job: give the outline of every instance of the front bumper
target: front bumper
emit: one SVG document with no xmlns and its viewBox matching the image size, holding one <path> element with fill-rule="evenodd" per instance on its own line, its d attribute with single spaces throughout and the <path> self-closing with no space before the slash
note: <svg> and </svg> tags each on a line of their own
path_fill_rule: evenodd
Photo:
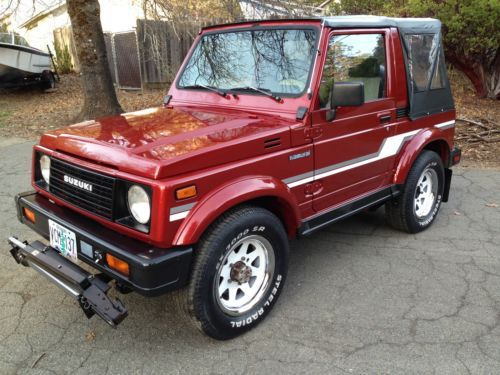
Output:
<svg viewBox="0 0 500 375">
<path fill-rule="evenodd" d="M 117 281 L 120 287 L 133 290 L 143 295 L 153 296 L 177 289 L 185 285 L 188 279 L 192 255 L 192 247 L 179 247 L 168 249 L 157 248 L 140 241 L 130 238 L 104 227 L 98 223 L 66 208 L 55 205 L 46 198 L 35 192 L 26 192 L 16 196 L 17 215 L 20 221 L 28 226 L 45 238 L 49 240 L 49 219 L 75 233 L 77 244 L 78 259 L 82 261 L 111 278 Z M 108 267 L 105 259 L 106 252 L 129 264 L 130 275 L 126 276 Z M 23 213 L 24 206 L 35 213 L 35 223 L 28 220 Z M 67 260 L 62 255 L 56 254 L 62 259 Z"/>
<path fill-rule="evenodd" d="M 24 243 L 11 236 L 8 241 L 12 246 L 11 253 L 17 263 L 31 267 L 54 283 L 78 301 L 86 316 L 89 318 L 96 314 L 104 320 L 110 325 L 114 327 L 120 323 L 128 314 L 128 312 L 119 300 L 113 300 L 106 294 L 110 288 L 108 284 L 108 279 L 101 274 L 97 276 L 90 273 L 84 270 L 70 261 L 62 257 L 58 252 L 38 241 L 33 242 L 32 244 Z"/>
</svg>

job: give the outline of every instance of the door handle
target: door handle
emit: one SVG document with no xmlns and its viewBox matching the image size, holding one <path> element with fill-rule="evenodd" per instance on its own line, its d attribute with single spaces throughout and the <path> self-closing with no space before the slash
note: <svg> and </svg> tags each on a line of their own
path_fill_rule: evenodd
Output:
<svg viewBox="0 0 500 375">
<path fill-rule="evenodd" d="M 391 115 L 389 114 L 380 114 L 382 115 L 378 115 L 380 123 L 385 124 L 383 123 L 387 123 L 391 121 Z"/>
</svg>

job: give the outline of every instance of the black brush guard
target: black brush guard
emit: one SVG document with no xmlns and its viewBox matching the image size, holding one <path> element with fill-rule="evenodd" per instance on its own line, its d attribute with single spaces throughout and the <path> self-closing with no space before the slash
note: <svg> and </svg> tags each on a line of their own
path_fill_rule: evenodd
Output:
<svg viewBox="0 0 500 375">
<path fill-rule="evenodd" d="M 107 293 L 110 287 L 107 283 L 111 280 L 103 274 L 93 275 L 64 257 L 53 248 L 45 245 L 37 240 L 30 244 L 19 241 L 16 237 L 11 237 L 7 240 L 12 247 L 10 251 L 17 263 L 31 267 L 54 283 L 78 301 L 87 318 L 90 318 L 96 314 L 113 327 L 116 327 L 128 314 L 127 310 L 119 300 L 111 300 Z"/>
</svg>

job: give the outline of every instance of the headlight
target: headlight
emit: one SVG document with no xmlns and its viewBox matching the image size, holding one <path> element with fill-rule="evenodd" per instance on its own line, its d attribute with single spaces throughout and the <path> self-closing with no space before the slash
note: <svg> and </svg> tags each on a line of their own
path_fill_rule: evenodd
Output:
<svg viewBox="0 0 500 375">
<path fill-rule="evenodd" d="M 146 224 L 149 222 L 150 218 L 151 211 L 149 195 L 147 193 L 143 188 L 137 185 L 134 185 L 129 188 L 127 198 L 128 196 L 128 204 L 129 210 L 132 215 L 136 221 L 142 224 Z"/>
<path fill-rule="evenodd" d="M 50 170 L 51 158 L 46 155 L 42 155 L 40 158 L 40 168 L 42 176 L 46 183 L 49 184 L 50 176 Z"/>
</svg>

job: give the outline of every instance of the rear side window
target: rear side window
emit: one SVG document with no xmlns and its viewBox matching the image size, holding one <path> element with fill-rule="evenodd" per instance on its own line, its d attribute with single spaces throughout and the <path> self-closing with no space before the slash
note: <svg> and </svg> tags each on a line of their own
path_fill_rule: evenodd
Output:
<svg viewBox="0 0 500 375">
<path fill-rule="evenodd" d="M 364 84 L 365 96 L 365 101 L 372 101 L 386 96 L 385 87 L 386 66 L 384 37 L 383 34 L 354 34 L 350 35 L 335 35 L 330 38 L 328 50 L 322 76 L 319 94 L 320 108 L 328 108 L 333 83 L 346 82 L 361 82 Z"/>
<path fill-rule="evenodd" d="M 430 89 L 440 89 L 445 87 L 444 77 L 445 71 L 444 62 L 439 49 L 439 34 L 405 34 L 405 40 L 408 51 L 407 50 L 409 72 L 411 79 L 412 88 L 413 92 L 421 92 Z"/>
</svg>

